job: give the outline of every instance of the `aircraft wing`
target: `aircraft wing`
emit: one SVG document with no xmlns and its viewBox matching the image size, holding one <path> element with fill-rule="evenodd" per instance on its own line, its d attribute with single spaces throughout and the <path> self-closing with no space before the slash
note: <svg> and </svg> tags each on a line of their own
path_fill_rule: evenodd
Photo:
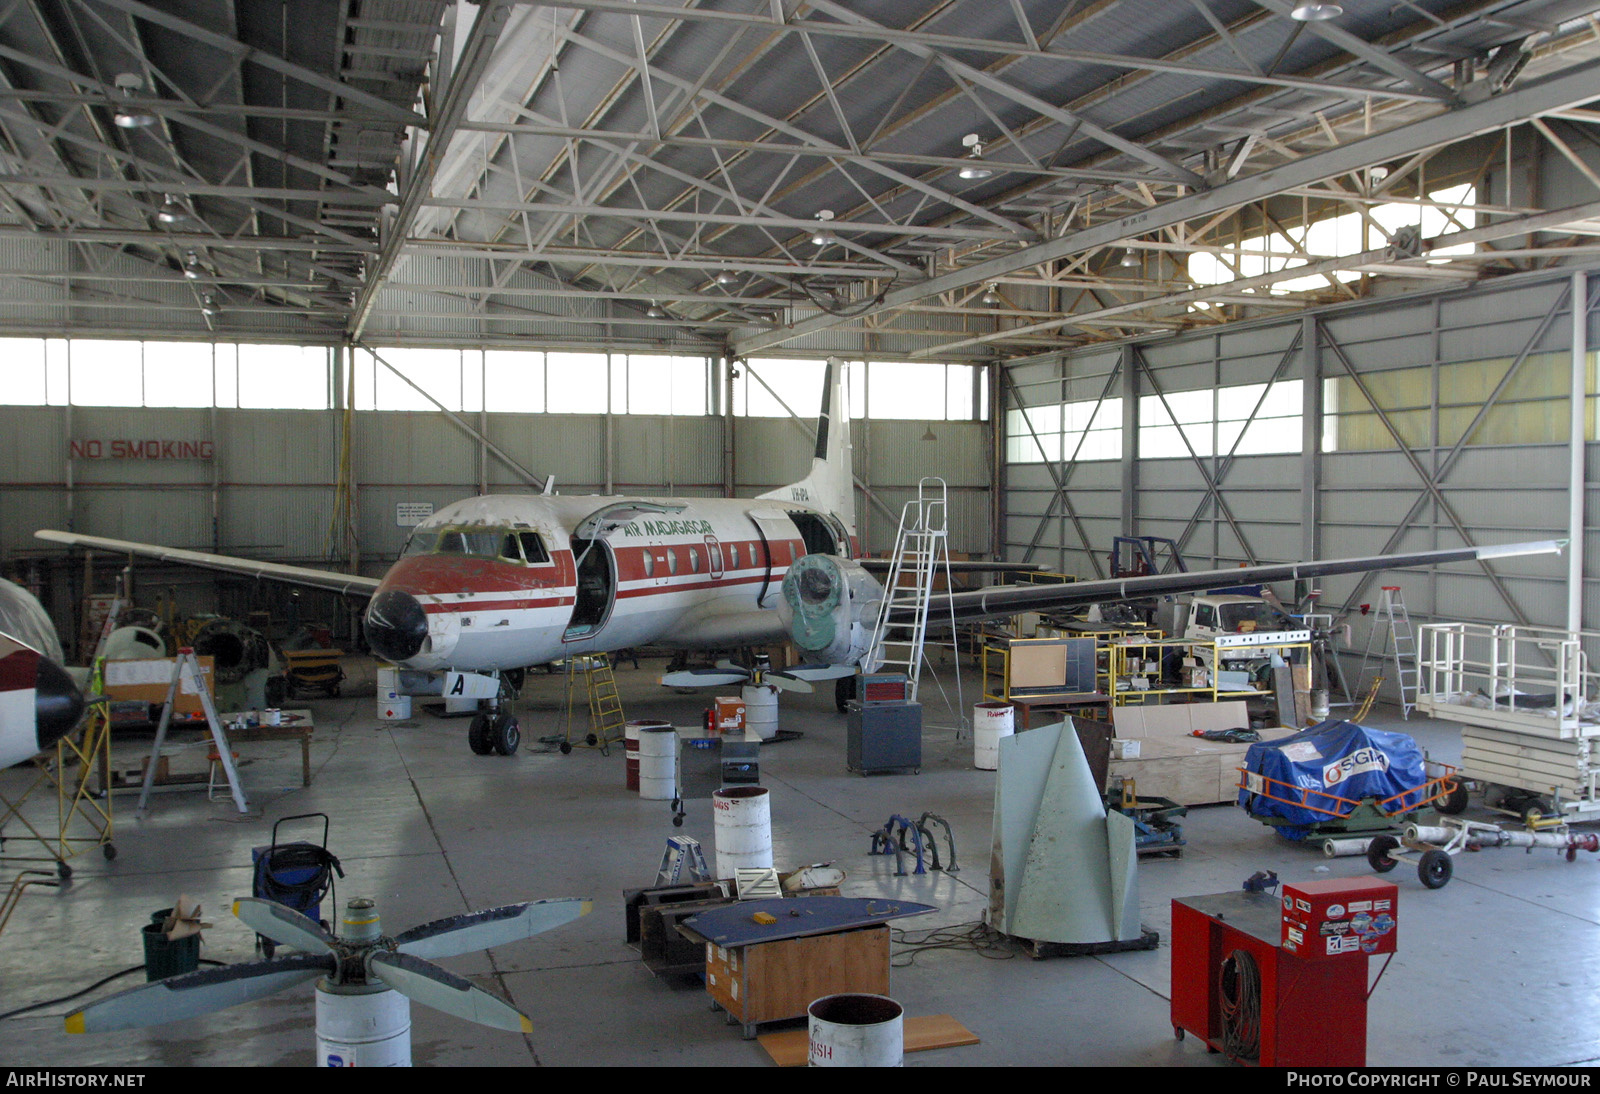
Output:
<svg viewBox="0 0 1600 1094">
<path fill-rule="evenodd" d="M 206 553 L 46 529 L 35 531 L 35 537 L 43 540 L 115 554 L 129 554 L 169 562 L 285 583 L 322 589 L 353 596 L 370 597 L 378 588 L 381 579 L 342 573 Z"/>
<path fill-rule="evenodd" d="M 1565 539 L 1514 544 L 1332 560 L 1259 565 L 1234 568 L 1076 582 L 1058 585 L 998 585 L 975 590 L 933 595 L 929 609 L 930 623 L 954 618 L 957 623 L 1010 616 L 1027 611 L 1040 611 L 1247 584 L 1266 583 L 1467 561 L 1482 561 L 1524 555 L 1560 553 L 1568 543 Z"/>
<path fill-rule="evenodd" d="M 957 575 L 984 573 L 1013 573 L 1026 572 L 1031 573 L 1042 572 L 1046 569 L 1042 563 L 1029 563 L 999 562 L 983 560 L 952 560 L 947 563 L 952 574 Z M 883 558 L 862 558 L 856 560 L 867 572 L 877 575 L 887 575 L 893 563 L 893 559 Z"/>
</svg>

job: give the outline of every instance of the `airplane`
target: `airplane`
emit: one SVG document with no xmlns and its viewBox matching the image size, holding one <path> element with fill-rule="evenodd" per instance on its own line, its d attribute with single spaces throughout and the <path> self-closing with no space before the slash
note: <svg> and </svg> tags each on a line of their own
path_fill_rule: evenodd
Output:
<svg viewBox="0 0 1600 1094">
<path fill-rule="evenodd" d="M 474 753 L 512 755 L 521 733 L 508 705 L 502 675 L 578 655 L 650 645 L 681 649 L 731 649 L 793 641 L 809 661 L 781 674 L 795 681 L 838 679 L 866 669 L 883 591 L 872 561 L 858 558 L 844 362 L 829 359 L 811 469 L 804 479 L 750 499 L 538 495 L 483 495 L 447 505 L 414 528 L 397 560 L 380 579 L 46 529 L 34 533 L 43 540 L 369 597 L 363 632 L 374 654 L 404 669 L 441 673 L 446 696 L 488 701 L 473 720 L 467 738 Z M 1071 606 L 1217 587 L 1562 550 L 1565 541 L 1543 542 L 1046 585 L 1001 585 L 935 595 L 929 618 L 961 622 Z M 984 563 L 972 568 L 1016 569 L 1015 565 Z"/>
<path fill-rule="evenodd" d="M 63 653 L 54 625 L 38 600 L 20 586 L 0 578 L 0 769 L 36 756 L 75 728 L 85 708 L 84 696 L 62 664 Z"/>
</svg>

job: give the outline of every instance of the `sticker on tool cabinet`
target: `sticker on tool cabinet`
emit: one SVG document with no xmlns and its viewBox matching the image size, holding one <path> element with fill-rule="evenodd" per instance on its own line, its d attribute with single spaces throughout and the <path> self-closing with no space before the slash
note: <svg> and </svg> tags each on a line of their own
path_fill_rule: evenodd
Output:
<svg viewBox="0 0 1600 1094">
<path fill-rule="evenodd" d="M 1333 919 L 1339 919 L 1344 917 L 1346 909 L 1343 905 L 1336 903 L 1329 906 L 1326 913 L 1328 918 Z"/>
<path fill-rule="evenodd" d="M 1354 901 L 1350 903 L 1349 909 L 1352 913 L 1363 912 L 1370 912 L 1373 908 L 1373 901 L 1367 900 L 1365 901 Z"/>
<path fill-rule="evenodd" d="M 1396 923 L 1395 919 L 1391 916 L 1387 914 L 1380 914 L 1374 918 L 1372 925 L 1374 930 L 1379 934 L 1386 934 L 1394 930 Z"/>
<path fill-rule="evenodd" d="M 1360 952 L 1361 938 L 1353 933 L 1327 937 L 1326 945 L 1326 954 L 1331 955 Z"/>
<path fill-rule="evenodd" d="M 1291 943 L 1297 946 L 1304 944 L 1304 932 L 1300 929 L 1291 927 L 1288 931 L 1288 936 Z"/>
<path fill-rule="evenodd" d="M 1311 906 L 1309 902 L 1303 898 L 1296 898 L 1295 905 L 1297 910 L 1309 913 L 1311 910 Z"/>
</svg>

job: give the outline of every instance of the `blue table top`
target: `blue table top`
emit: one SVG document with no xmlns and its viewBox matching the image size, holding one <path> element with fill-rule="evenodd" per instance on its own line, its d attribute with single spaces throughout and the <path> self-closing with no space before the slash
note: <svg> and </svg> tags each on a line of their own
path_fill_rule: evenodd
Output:
<svg viewBox="0 0 1600 1094">
<path fill-rule="evenodd" d="M 933 906 L 892 899 L 813 896 L 793 898 L 775 898 L 740 902 L 702 912 L 683 921 L 681 925 L 705 940 L 724 947 L 736 947 L 862 928 L 892 919 L 924 914 L 938 910 Z M 761 911 L 773 916 L 776 921 L 769 924 L 757 923 L 753 917 Z"/>
</svg>

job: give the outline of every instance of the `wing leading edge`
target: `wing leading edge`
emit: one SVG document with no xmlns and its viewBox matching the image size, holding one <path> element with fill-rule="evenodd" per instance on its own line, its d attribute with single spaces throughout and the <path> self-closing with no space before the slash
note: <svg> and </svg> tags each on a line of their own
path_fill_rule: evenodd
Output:
<svg viewBox="0 0 1600 1094">
<path fill-rule="evenodd" d="M 130 554 L 162 561 L 326 590 L 353 596 L 370 597 L 378 588 L 381 579 L 268 562 L 260 561 L 47 529 L 35 531 L 35 537 L 47 541 L 117 554 Z"/>
<path fill-rule="evenodd" d="M 1497 546 L 1477 547 L 1344 559 L 1271 564 L 1224 569 L 1078 582 L 1062 585 L 1001 585 L 931 597 L 929 620 L 950 619 L 952 612 L 957 623 L 1012 615 L 1024 611 L 1036 611 L 1203 590 L 1234 585 L 1278 582 L 1465 561 L 1482 561 L 1515 556 L 1562 553 L 1568 540 L 1550 540 Z"/>
</svg>

